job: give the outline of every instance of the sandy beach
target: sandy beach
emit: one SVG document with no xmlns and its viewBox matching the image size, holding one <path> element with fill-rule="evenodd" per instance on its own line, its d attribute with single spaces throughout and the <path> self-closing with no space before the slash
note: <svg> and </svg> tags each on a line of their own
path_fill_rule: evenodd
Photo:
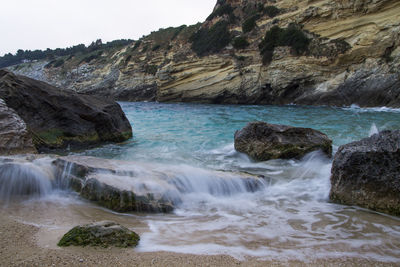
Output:
<svg viewBox="0 0 400 267">
<path fill-rule="evenodd" d="M 113 215 L 93 206 L 68 204 L 62 205 L 51 203 L 38 203 L 12 204 L 0 208 L 0 266 L 396 266 L 396 264 L 371 261 L 363 259 L 342 258 L 336 259 L 311 259 L 306 262 L 293 261 L 285 259 L 281 261 L 269 261 L 265 259 L 249 258 L 239 260 L 227 255 L 197 255 L 162 252 L 154 252 L 146 253 L 138 252 L 134 249 L 79 247 L 60 248 L 56 245 L 58 241 L 71 225 L 76 225 L 94 221 L 101 217 L 105 219 L 116 219 Z M 139 219 L 135 220 L 130 218 L 130 227 L 136 228 L 139 234 L 143 228 Z M 119 223 L 124 224 L 124 219 L 120 219 Z"/>
</svg>

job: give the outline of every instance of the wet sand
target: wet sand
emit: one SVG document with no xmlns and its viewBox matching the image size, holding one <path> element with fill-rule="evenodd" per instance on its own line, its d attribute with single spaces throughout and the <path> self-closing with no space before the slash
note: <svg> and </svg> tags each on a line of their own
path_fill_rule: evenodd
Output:
<svg viewBox="0 0 400 267">
<path fill-rule="evenodd" d="M 145 226 L 140 220 L 140 216 L 127 218 L 115 215 L 90 205 L 74 204 L 57 205 L 52 203 L 31 203 L 22 205 L 12 205 L 0 208 L 0 266 L 399 266 L 394 264 L 375 262 L 362 259 L 326 259 L 312 260 L 308 262 L 290 261 L 267 261 L 254 258 L 247 258 L 242 261 L 226 255 L 197 255 L 162 252 L 141 253 L 133 249 L 77 247 L 60 248 L 56 246 L 57 242 L 61 237 L 71 226 L 88 223 L 96 220 L 100 217 L 104 219 L 110 219 L 126 225 L 129 221 L 129 227 L 140 233 L 145 230 Z"/>
</svg>

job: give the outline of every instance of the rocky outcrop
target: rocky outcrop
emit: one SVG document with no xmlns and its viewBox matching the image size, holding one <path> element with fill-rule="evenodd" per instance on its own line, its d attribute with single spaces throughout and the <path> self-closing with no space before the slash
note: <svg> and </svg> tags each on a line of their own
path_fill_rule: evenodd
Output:
<svg viewBox="0 0 400 267">
<path fill-rule="evenodd" d="M 51 149 L 85 147 L 90 145 L 94 145 L 106 142 L 121 142 L 131 137 L 132 133 L 131 125 L 125 116 L 120 106 L 116 102 L 94 96 L 84 95 L 68 90 L 62 90 L 48 84 L 25 77 L 16 75 L 4 70 L 0 70 L 0 99 L 1 97 L 10 109 L 11 107 L 26 124 L 29 132 L 32 136 L 35 147 L 40 151 Z"/>
<path fill-rule="evenodd" d="M 102 221 L 100 222 L 94 223 L 81 226 L 77 226 L 72 229 L 62 237 L 62 238 L 57 245 L 62 247 L 71 246 L 96 246 L 107 247 L 112 246 L 124 248 L 131 247 L 136 247 L 138 244 L 140 239 L 139 235 L 123 226 L 111 221 Z"/>
<path fill-rule="evenodd" d="M 321 150 L 329 156 L 331 156 L 332 150 L 332 142 L 325 134 L 310 128 L 290 127 L 292 126 L 270 124 L 263 122 L 253 122 L 248 124 L 242 129 L 236 132 L 234 137 L 235 139 L 234 145 L 236 150 L 240 152 L 245 153 L 255 160 L 262 161 L 273 159 L 281 159 L 300 158 L 310 152 L 317 150 Z"/>
<path fill-rule="evenodd" d="M 255 192 L 266 188 L 270 182 L 270 178 L 246 173 L 238 172 L 207 170 L 190 167 L 176 168 L 166 165 L 153 163 L 149 164 L 142 163 L 82 156 L 70 156 L 64 157 L 45 154 L 37 155 L 19 155 L 0 157 L 0 200 L 8 201 L 14 198 L 26 197 L 43 196 L 50 193 L 54 190 L 75 190 L 79 195 L 100 205 L 118 212 L 169 212 L 182 203 L 186 195 L 198 192 L 217 196 L 239 194 L 249 192 Z M 194 177 L 192 173 L 198 173 Z M 198 179 L 199 175 L 203 179 Z"/>
<path fill-rule="evenodd" d="M 8 107 L 4 101 L 0 98 L 0 154 L 4 155 L 8 155 L 22 153 L 35 153 L 36 150 L 33 144 L 32 139 L 28 131 L 25 123 L 18 115 L 14 110 Z"/>
<path fill-rule="evenodd" d="M 88 157 L 69 156 L 57 159 L 54 163 L 58 171 L 56 177 L 63 188 L 71 188 L 77 192 L 83 197 L 109 209 L 120 212 L 134 211 L 145 212 L 169 212 L 173 210 L 174 206 L 171 200 L 156 190 L 153 191 L 139 181 L 140 177 L 128 166 L 134 164 L 131 162 L 127 162 Z"/>
<path fill-rule="evenodd" d="M 172 169 L 168 166 L 153 163 L 151 164 L 77 156 L 59 157 L 54 163 L 58 172 L 56 176 L 60 187 L 65 188 L 71 188 L 77 192 L 83 197 L 110 209 L 121 212 L 131 211 L 146 212 L 170 212 L 178 205 L 182 203 L 183 196 L 200 190 L 204 193 L 220 195 L 224 194 L 231 195 L 235 193 L 252 192 L 265 188 L 267 183 L 262 177 L 244 173 L 234 173 L 219 171 L 208 171 L 193 169 L 192 172 L 200 172 L 204 178 L 200 181 L 187 176 L 187 172 Z"/>
<path fill-rule="evenodd" d="M 332 168 L 330 197 L 332 201 L 343 204 L 352 205 L 357 205 L 366 208 L 400 216 L 400 131 L 396 131 L 384 131 L 362 140 L 341 146 L 335 156 Z"/>
<path fill-rule="evenodd" d="M 218 2 L 211 16 L 203 24 L 186 27 L 161 29 L 119 50 L 102 51 L 99 57 L 89 62 L 82 62 L 82 56 L 74 55 L 64 59 L 64 66 L 45 68 L 43 61 L 26 63 L 13 67 L 13 71 L 41 79 L 56 85 L 73 89 L 79 92 L 86 92 L 131 101 L 199 102 L 204 103 L 259 104 L 285 104 L 330 105 L 341 106 L 355 104 L 362 106 L 383 106 L 400 107 L 399 81 L 400 57 L 400 2 L 396 0 L 373 0 L 369 1 L 289 0 L 273 1 L 249 0 L 245 1 L 227 0 Z M 258 46 L 268 30 L 275 26 L 286 28 L 291 23 L 296 23 L 311 41 L 306 52 L 295 54 L 289 46 L 279 46 L 274 49 L 271 64 L 263 65 Z M 242 48 L 235 48 L 232 43 L 217 53 L 198 56 L 191 48 L 190 36 L 199 29 L 209 28 L 221 21 L 227 21 L 230 34 L 234 37 L 242 36 L 249 42 L 249 46 Z M 257 12 L 254 30 L 243 32 L 242 24 Z M 275 16 L 271 16 L 266 13 L 257 13 L 261 5 L 265 7 L 273 5 L 280 11 Z"/>
</svg>

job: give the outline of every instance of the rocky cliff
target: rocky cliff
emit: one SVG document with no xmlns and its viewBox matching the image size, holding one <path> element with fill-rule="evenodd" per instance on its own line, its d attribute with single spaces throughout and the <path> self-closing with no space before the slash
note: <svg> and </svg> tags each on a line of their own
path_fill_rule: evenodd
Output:
<svg viewBox="0 0 400 267">
<path fill-rule="evenodd" d="M 342 0 L 338 1 L 320 0 L 218 0 L 214 10 L 204 23 L 186 27 L 161 29 L 123 48 L 97 52 L 84 58 L 78 55 L 63 58 L 62 64 L 51 64 L 47 61 L 32 62 L 10 67 L 12 71 L 80 92 L 113 97 L 118 100 L 139 101 L 191 102 L 212 103 L 275 104 L 347 105 L 400 107 L 400 2 L 396 0 Z"/>
</svg>

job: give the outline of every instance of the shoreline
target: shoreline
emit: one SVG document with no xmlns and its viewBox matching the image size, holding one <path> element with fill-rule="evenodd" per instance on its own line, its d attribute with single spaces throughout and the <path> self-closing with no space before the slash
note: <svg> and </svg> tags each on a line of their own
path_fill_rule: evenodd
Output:
<svg viewBox="0 0 400 267">
<path fill-rule="evenodd" d="M 96 218 L 84 208 L 79 211 L 83 213 L 76 217 L 75 210 L 67 205 L 59 207 L 50 203 L 48 207 L 41 205 L 29 205 L 17 205 L 13 204 L 9 207 L 1 206 L 0 211 L 0 266 L 7 266 L 339 266 L 395 266 L 397 264 L 357 258 L 342 258 L 312 259 L 308 261 L 288 260 L 268 260 L 247 256 L 245 260 L 240 260 L 228 255 L 203 255 L 185 254 L 161 251 L 155 252 L 139 252 L 134 249 L 79 247 L 60 248 L 56 246 L 57 241 L 65 232 L 64 228 L 56 225 L 65 221 L 69 224 L 83 224 Z M 45 226 L 34 222 L 46 213 L 48 218 L 41 218 L 49 225 Z M 140 233 L 140 221 L 137 217 L 138 228 Z M 24 218 L 33 222 L 21 222 Z"/>
</svg>

